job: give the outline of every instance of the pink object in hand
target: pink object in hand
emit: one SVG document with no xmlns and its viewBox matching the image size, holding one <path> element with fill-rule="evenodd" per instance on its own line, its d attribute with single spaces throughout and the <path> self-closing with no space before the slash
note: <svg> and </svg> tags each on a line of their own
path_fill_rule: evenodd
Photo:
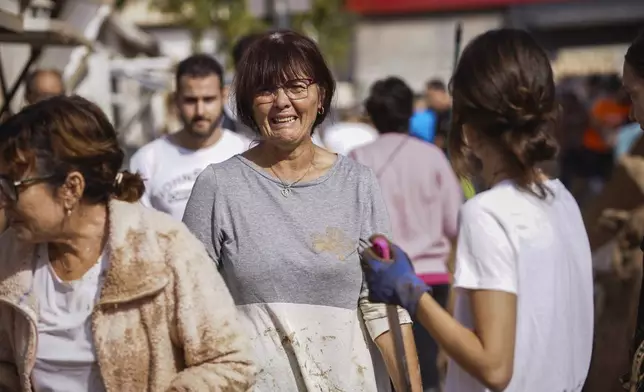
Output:
<svg viewBox="0 0 644 392">
<path fill-rule="evenodd" d="M 390 251 L 388 242 L 385 238 L 381 237 L 377 237 L 379 238 L 375 238 L 372 242 L 374 251 L 382 258 L 388 260 L 390 259 Z"/>
</svg>

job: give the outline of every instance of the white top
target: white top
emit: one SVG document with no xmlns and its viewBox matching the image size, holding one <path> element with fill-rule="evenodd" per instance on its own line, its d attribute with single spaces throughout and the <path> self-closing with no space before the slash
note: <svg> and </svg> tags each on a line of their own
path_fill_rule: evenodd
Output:
<svg viewBox="0 0 644 392">
<path fill-rule="evenodd" d="M 104 276 L 103 272 L 107 270 L 108 259 L 104 253 L 97 262 L 81 279 L 70 282 L 60 281 L 50 264 L 46 244 L 38 248 L 38 262 L 34 275 L 33 288 L 38 300 L 39 307 L 38 332 L 38 342 L 35 366 L 32 373 L 32 381 L 35 392 L 50 392 L 57 391 L 74 392 L 104 392 L 105 390 L 96 359 L 91 329 L 91 314 L 99 295 Z"/>
<path fill-rule="evenodd" d="M 519 189 L 510 182 L 506 181 L 472 198 L 462 208 L 456 261 L 455 284 L 457 294 L 455 316 L 464 326 L 475 329 L 467 291 L 480 289 L 501 291 L 517 294 L 517 322 L 513 377 L 505 392 L 580 392 L 587 376 L 591 357 L 593 333 L 593 299 L 592 260 L 589 243 L 579 209 L 574 199 L 559 180 L 550 180 L 545 183 L 554 193 L 544 201 Z M 448 368 L 445 392 L 489 392 L 486 388 L 453 362 Z"/>
<path fill-rule="evenodd" d="M 233 156 L 244 152 L 250 147 L 251 141 L 227 129 L 223 129 L 221 138 L 214 145 L 198 150 L 192 150 L 181 147 L 171 142 L 166 135 L 144 146 L 132 156 L 130 163 L 130 171 L 140 173 L 145 181 L 146 190 L 141 200 L 142 204 L 169 214 L 178 220 L 182 219 L 185 208 L 193 186 L 198 175 L 210 164 L 222 162 Z"/>
<path fill-rule="evenodd" d="M 354 149 L 370 143 L 376 140 L 380 134 L 372 127 L 366 124 L 349 122 L 340 122 L 330 126 L 322 131 L 321 139 L 327 149 L 335 153 L 343 155 L 347 155 Z"/>
</svg>

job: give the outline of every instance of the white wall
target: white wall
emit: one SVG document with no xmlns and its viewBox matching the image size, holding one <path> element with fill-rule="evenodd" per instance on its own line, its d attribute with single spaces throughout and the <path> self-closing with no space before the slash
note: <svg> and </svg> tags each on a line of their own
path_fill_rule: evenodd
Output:
<svg viewBox="0 0 644 392">
<path fill-rule="evenodd" d="M 110 64 L 108 52 L 98 52 L 93 54 L 88 58 L 87 75 L 81 82 L 74 93 L 83 97 L 97 104 L 105 113 L 112 122 L 113 118 L 110 70 L 109 64 Z"/>
<path fill-rule="evenodd" d="M 356 41 L 356 55 L 355 79 L 358 84 L 358 95 L 363 96 L 374 81 L 387 76 L 400 76 L 416 91 L 420 92 L 428 79 L 438 77 L 447 82 L 452 72 L 454 53 L 454 38 L 457 21 L 461 21 L 463 26 L 462 43 L 461 49 L 475 36 L 491 29 L 501 27 L 503 23 L 502 13 L 484 13 L 486 14 L 450 15 L 442 15 L 438 17 L 426 17 L 385 20 L 364 20 L 358 23 Z"/>
<path fill-rule="evenodd" d="M 170 58 L 176 61 L 180 61 L 192 54 L 192 40 L 189 30 L 183 27 L 144 27 L 145 31 L 153 36 L 159 42 L 162 55 Z M 213 29 L 205 33 L 200 45 L 202 51 L 213 54 L 217 51 L 217 32 Z"/>
<path fill-rule="evenodd" d="M 70 27 L 90 40 L 94 40 L 98 33 L 100 25 L 110 11 L 110 6 L 99 2 L 89 2 L 85 0 L 67 0 L 60 19 L 66 22 Z M 32 69 L 39 68 L 53 68 L 63 72 L 65 77 L 69 77 L 78 67 L 87 49 L 82 47 L 56 47 L 46 46 L 42 54 Z M 9 87 L 13 85 L 26 64 L 30 54 L 29 44 L 10 44 L 2 43 L 0 47 L 0 54 L 5 73 L 6 80 Z M 18 111 L 24 104 L 24 89 L 21 85 L 12 102 L 12 111 Z M 18 1 L 1 0 L 0 8 L 15 12 L 19 10 Z M 87 90 L 99 98 L 105 98 L 109 93 L 110 89 L 98 91 L 95 86 Z"/>
<path fill-rule="evenodd" d="M 559 78 L 572 75 L 610 74 L 614 73 L 621 74 L 624 61 L 624 56 L 628 48 L 629 44 L 618 44 L 614 45 L 590 46 L 564 48 L 558 51 L 557 55 L 552 64 L 555 77 Z"/>
</svg>

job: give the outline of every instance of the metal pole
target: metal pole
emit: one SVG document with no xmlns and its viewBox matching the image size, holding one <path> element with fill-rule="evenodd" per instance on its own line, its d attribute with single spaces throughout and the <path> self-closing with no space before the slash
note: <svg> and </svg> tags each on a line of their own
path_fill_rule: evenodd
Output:
<svg viewBox="0 0 644 392">
<path fill-rule="evenodd" d="M 289 11 L 289 6 L 287 0 L 272 0 L 273 6 L 272 12 L 273 14 L 273 21 L 275 28 L 281 30 L 290 28 Z"/>
<path fill-rule="evenodd" d="M 5 77 L 3 63 L 1 59 L 0 60 L 0 87 L 2 90 L 2 94 L 3 102 L 6 102 L 8 98 L 8 93 L 6 79 Z"/>
<path fill-rule="evenodd" d="M 26 77 L 31 67 L 34 63 L 39 57 L 43 49 L 39 48 L 32 48 L 30 56 L 27 62 L 23 68 L 21 73 L 9 91 L 6 99 L 0 111 L 0 117 L 9 109 L 11 101 L 12 101 L 19 87 Z"/>
<path fill-rule="evenodd" d="M 457 66 L 460 53 L 461 44 L 462 38 L 462 23 L 457 21 L 454 40 L 455 45 L 453 61 L 452 74 L 453 75 L 455 71 Z M 447 136 L 446 144 L 449 145 L 449 141 L 450 135 L 452 131 L 453 113 L 453 107 L 450 111 L 450 125 L 449 130 Z"/>
<path fill-rule="evenodd" d="M 458 62 L 462 40 L 462 24 L 461 22 L 457 22 L 455 34 L 455 47 L 453 63 L 453 70 L 455 70 Z"/>
</svg>

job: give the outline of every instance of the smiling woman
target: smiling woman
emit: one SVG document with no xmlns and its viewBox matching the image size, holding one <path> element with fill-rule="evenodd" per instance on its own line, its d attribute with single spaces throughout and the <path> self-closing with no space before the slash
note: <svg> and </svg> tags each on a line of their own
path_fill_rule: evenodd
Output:
<svg viewBox="0 0 644 392">
<path fill-rule="evenodd" d="M 248 49 L 241 61 L 235 85 L 236 101 L 239 117 L 244 123 L 257 131 L 263 138 L 286 139 L 294 143 L 313 132 L 316 127 L 323 122 L 330 108 L 335 88 L 335 82 L 321 54 L 313 42 L 291 32 L 275 32 L 262 39 L 263 46 L 259 46 L 257 42 Z M 273 134 L 274 130 L 269 123 L 285 117 L 290 117 L 294 120 L 284 133 L 289 134 L 282 137 Z M 272 102 L 286 98 L 294 102 L 294 107 L 286 111 L 276 109 Z"/>
<path fill-rule="evenodd" d="M 260 142 L 254 148 L 225 162 L 209 166 L 196 181 L 183 221 L 204 242 L 212 257 L 219 266 L 245 321 L 246 329 L 251 335 L 259 368 L 256 390 L 289 392 L 323 390 L 382 392 L 391 389 L 385 366 L 394 380 L 399 380 L 391 335 L 384 306 L 370 303 L 364 286 L 357 250 L 359 242 L 375 233 L 390 233 L 390 227 L 386 209 L 372 170 L 353 161 L 313 145 L 311 135 L 329 111 L 335 88 L 335 82 L 317 46 L 311 39 L 291 31 L 267 33 L 255 39 L 240 61 L 235 83 L 236 101 L 240 119 L 257 133 Z M 421 391 L 420 380 L 409 315 L 400 309 L 414 391 Z M 383 354 L 372 356 L 370 349 L 374 342 Z"/>
</svg>

